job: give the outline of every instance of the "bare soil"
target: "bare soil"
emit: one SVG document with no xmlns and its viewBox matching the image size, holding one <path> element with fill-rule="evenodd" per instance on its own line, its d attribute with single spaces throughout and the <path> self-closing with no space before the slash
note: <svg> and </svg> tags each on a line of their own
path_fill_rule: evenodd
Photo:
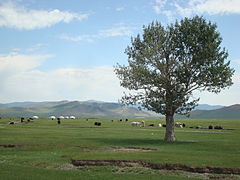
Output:
<svg viewBox="0 0 240 180">
<path fill-rule="evenodd" d="M 84 151 L 108 151 L 123 152 L 148 152 L 155 151 L 158 150 L 153 148 L 149 148 L 133 147 L 115 147 L 105 148 L 89 147 L 75 146 L 78 148 Z"/>
<path fill-rule="evenodd" d="M 0 144 L 0 147 L 8 148 L 12 148 L 20 146 L 21 145 L 9 144 Z"/>
<path fill-rule="evenodd" d="M 154 163 L 146 162 L 138 160 L 72 160 L 72 164 L 75 166 L 111 166 L 130 167 L 144 167 L 154 169 L 174 170 L 179 170 L 197 173 L 204 173 L 223 174 L 235 174 L 240 175 L 240 168 L 230 168 L 210 167 L 194 167 L 182 164 L 166 164 Z"/>
<path fill-rule="evenodd" d="M 158 149 L 148 148 L 144 148 L 130 147 L 116 147 L 118 148 L 114 148 L 114 151 L 129 152 L 148 152 L 155 151 Z"/>
</svg>

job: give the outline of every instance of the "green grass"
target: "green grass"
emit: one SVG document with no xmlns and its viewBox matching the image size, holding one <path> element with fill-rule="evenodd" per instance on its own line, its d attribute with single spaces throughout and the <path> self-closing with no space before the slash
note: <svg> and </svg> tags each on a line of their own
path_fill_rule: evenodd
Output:
<svg viewBox="0 0 240 180">
<path fill-rule="evenodd" d="M 208 166 L 240 168 L 240 120 L 191 120 L 189 119 L 177 120 L 186 124 L 188 128 L 176 129 L 177 142 L 173 143 L 168 143 L 163 141 L 165 129 L 157 127 L 131 127 L 129 122 L 119 122 L 115 119 L 113 123 L 110 119 L 90 119 L 62 120 L 61 125 L 57 125 L 56 121 L 45 119 L 39 119 L 27 124 L 8 125 L 9 119 L 0 119 L 0 144 L 15 144 L 19 146 L 12 148 L 8 148 L 0 147 L 0 179 L 104 179 L 169 179 L 204 178 L 199 175 L 194 175 L 190 173 L 185 173 L 171 172 L 138 168 L 126 168 L 122 171 L 120 167 L 90 167 L 82 168 L 70 166 L 71 159 L 100 160 L 143 160 L 148 162 L 165 163 L 183 164 L 200 167 Z M 157 151 L 145 152 L 125 152 L 113 150 L 119 147 L 132 147 L 153 148 Z M 222 130 L 192 129 L 188 127 L 199 125 L 206 127 L 210 125 L 221 125 L 225 128 L 234 130 Z M 157 123 L 164 123 L 164 120 L 145 119 L 146 124 Z M 94 121 L 102 122 L 101 128 L 85 128 L 88 127 L 94 127 Z M 138 121 L 135 119 L 130 119 L 130 121 Z"/>
</svg>

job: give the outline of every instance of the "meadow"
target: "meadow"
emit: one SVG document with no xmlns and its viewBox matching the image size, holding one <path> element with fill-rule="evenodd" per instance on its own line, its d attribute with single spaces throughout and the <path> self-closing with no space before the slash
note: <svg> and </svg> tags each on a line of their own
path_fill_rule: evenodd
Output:
<svg viewBox="0 0 240 180">
<path fill-rule="evenodd" d="M 216 179 L 240 179 L 240 175 L 203 173 L 195 173 L 177 170 L 159 170 L 138 166 L 129 167 L 109 165 L 105 166 L 73 166 L 71 160 L 134 160 L 153 163 L 170 164 L 182 164 L 194 167 L 203 167 L 240 168 L 240 120 L 231 120 L 189 119 L 176 120 L 186 124 L 186 128 L 175 128 L 177 142 L 169 143 L 163 141 L 165 128 L 161 127 L 149 127 L 147 125 L 152 124 L 164 123 L 164 119 L 145 119 L 146 127 L 133 127 L 130 125 L 131 121 L 140 121 L 143 119 L 131 119 L 127 122 L 121 122 L 117 119 L 77 119 L 73 120 L 67 119 L 62 120 L 59 126 L 55 120 L 44 118 L 37 119 L 32 122 L 13 125 L 9 125 L 8 122 L 13 121 L 21 121 L 17 118 L 2 118 L 0 121 L 0 179 L 61 179 L 126 179 Z M 204 127 L 220 125 L 224 127 L 224 130 L 194 129 L 188 127 L 200 125 Z M 98 127 L 94 126 L 95 121 L 103 123 Z"/>
</svg>

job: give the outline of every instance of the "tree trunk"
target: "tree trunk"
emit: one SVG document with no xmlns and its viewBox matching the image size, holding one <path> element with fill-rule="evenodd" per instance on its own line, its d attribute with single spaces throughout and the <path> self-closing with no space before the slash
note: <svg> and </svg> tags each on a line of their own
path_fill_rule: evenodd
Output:
<svg viewBox="0 0 240 180">
<path fill-rule="evenodd" d="M 173 115 L 166 115 L 166 128 L 164 141 L 170 142 L 174 142 L 176 140 L 174 130 L 174 120 Z"/>
</svg>

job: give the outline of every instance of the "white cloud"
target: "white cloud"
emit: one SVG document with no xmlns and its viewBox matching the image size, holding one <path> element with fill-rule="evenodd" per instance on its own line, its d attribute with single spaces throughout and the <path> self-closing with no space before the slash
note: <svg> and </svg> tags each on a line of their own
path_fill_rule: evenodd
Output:
<svg viewBox="0 0 240 180">
<path fill-rule="evenodd" d="M 238 60 L 233 60 L 238 63 L 239 66 L 240 64 L 240 59 L 236 59 Z"/>
<path fill-rule="evenodd" d="M 109 29 L 103 30 L 100 31 L 99 34 L 100 37 L 108 37 L 123 36 L 130 36 L 132 33 L 132 28 L 131 28 L 127 26 L 123 26 L 119 27 L 114 27 Z"/>
<path fill-rule="evenodd" d="M 26 49 L 27 52 L 34 52 L 38 50 L 44 46 L 44 44 L 40 43 L 36 43 L 38 44 L 34 44 L 31 48 Z"/>
<path fill-rule="evenodd" d="M 28 55 L 13 53 L 9 54 L 5 54 L 7 55 L 1 54 L 0 57 L 0 73 L 7 72 L 11 74 L 15 74 L 21 72 L 22 72 L 33 69 L 39 66 L 43 61 L 45 59 L 51 56 L 49 55 Z"/>
<path fill-rule="evenodd" d="M 122 7 L 118 7 L 120 8 L 116 8 L 116 11 L 122 11 L 126 8 Z"/>
<path fill-rule="evenodd" d="M 93 42 L 95 38 L 95 35 L 84 35 L 72 36 L 64 34 L 60 35 L 59 34 L 58 38 L 69 41 L 75 41 L 73 42 L 84 41 Z"/>
<path fill-rule="evenodd" d="M 153 7 L 154 11 L 159 14 L 163 14 L 171 18 L 178 15 L 185 16 L 190 16 L 194 14 L 203 14 L 205 13 L 210 15 L 214 15 L 221 14 L 219 15 L 226 14 L 240 14 L 240 1 L 238 0 L 191 0 L 185 1 L 179 0 L 172 2 L 174 1 L 160 0 L 155 0 L 155 3 Z"/>
<path fill-rule="evenodd" d="M 221 105 L 229 105 L 238 104 L 240 103 L 238 98 L 236 97 L 239 97 L 240 87 L 240 74 L 236 72 L 232 78 L 234 84 L 230 87 L 221 91 L 219 94 L 211 93 L 206 91 L 202 92 L 200 92 L 196 91 L 194 94 L 195 97 L 200 97 L 200 102 L 198 103 L 202 104 Z"/>
<path fill-rule="evenodd" d="M 92 99 L 108 101 L 116 101 L 121 98 L 123 89 L 119 86 L 119 81 L 113 71 L 113 67 L 109 66 L 104 66 L 89 68 L 62 68 L 46 72 L 38 70 L 38 66 L 47 59 L 47 55 L 30 56 L 15 54 L 17 55 L 9 54 L 9 55 L 0 55 L 0 74 L 1 82 L 0 86 L 1 92 L 0 96 L 1 102 L 24 101 L 32 101 L 55 100 L 61 100 L 65 99 L 72 100 L 85 100 Z"/>
<path fill-rule="evenodd" d="M 167 2 L 167 0 L 155 0 L 155 5 L 153 6 L 153 10 L 154 9 L 156 13 L 159 13 L 157 14 L 161 13 Z"/>
<path fill-rule="evenodd" d="M 3 4 L 0 7 L 0 26 L 4 27 L 20 29 L 29 30 L 37 29 L 42 28 L 49 27 L 56 24 L 61 22 L 68 23 L 74 19 L 81 20 L 88 18 L 88 14 L 84 14 L 74 13 L 66 11 L 61 11 L 57 9 L 53 10 L 36 10 L 28 9 L 22 6 L 18 6 L 12 2 L 8 2 Z"/>
<path fill-rule="evenodd" d="M 132 33 L 133 28 L 128 26 L 115 26 L 115 27 L 107 29 L 101 30 L 96 34 L 89 34 L 74 36 L 72 36 L 64 34 L 58 36 L 58 38 L 70 41 L 78 42 L 79 41 L 85 41 L 92 42 L 96 40 L 97 39 L 99 39 L 111 37 L 127 36 L 131 36 L 133 32 Z"/>
</svg>

